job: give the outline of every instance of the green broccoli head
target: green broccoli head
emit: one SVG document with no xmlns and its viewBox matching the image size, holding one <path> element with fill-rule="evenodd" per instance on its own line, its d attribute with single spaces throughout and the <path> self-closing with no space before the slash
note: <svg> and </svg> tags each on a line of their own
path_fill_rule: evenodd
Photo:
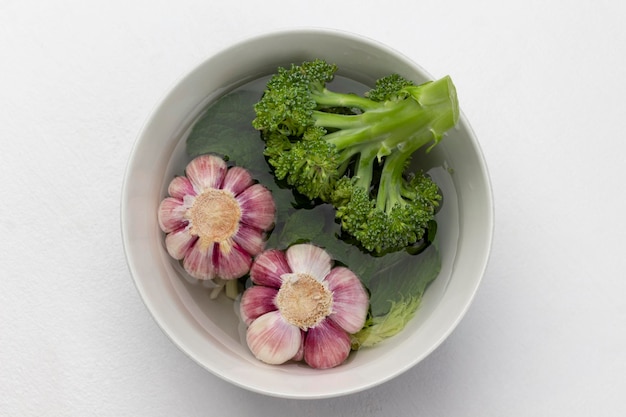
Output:
<svg viewBox="0 0 626 417">
<path fill-rule="evenodd" d="M 375 202 L 370 198 L 369 191 L 356 184 L 356 179 L 345 176 L 338 180 L 331 196 L 332 203 L 336 210 L 335 216 L 340 222 L 342 230 L 357 238 L 356 231 L 367 229 L 370 215 L 375 208 Z"/>
<path fill-rule="evenodd" d="M 431 221 L 433 221 L 441 198 L 439 189 L 432 179 L 425 174 L 421 173 L 408 180 L 403 179 L 399 186 L 387 191 L 382 199 L 375 194 L 383 192 L 380 187 L 372 192 L 357 185 L 355 180 L 344 177 L 339 180 L 332 196 L 333 204 L 336 208 L 336 217 L 341 225 L 342 231 L 353 237 L 366 251 L 378 254 L 382 254 L 404 249 L 418 242 L 423 239 Z"/>
<path fill-rule="evenodd" d="M 314 97 L 314 93 L 323 90 L 327 82 L 331 81 L 334 77 L 337 67 L 322 60 L 306 61 L 300 65 L 292 64 L 290 68 L 281 67 L 275 75 L 271 77 L 266 86 L 265 91 L 261 99 L 254 107 L 257 116 L 253 121 L 253 127 L 259 130 L 278 132 L 287 136 L 302 135 L 307 128 L 313 125 L 313 112 L 317 107 L 317 103 Z"/>
<path fill-rule="evenodd" d="M 321 59 L 279 70 L 268 82 L 263 97 L 255 106 L 256 117 L 252 123 L 265 140 L 265 154 L 277 178 L 284 181 L 292 188 L 312 200 L 318 199 L 334 206 L 342 231 L 356 239 L 366 251 L 381 253 L 403 249 L 419 241 L 434 218 L 434 213 L 440 197 L 436 184 L 422 174 L 413 176 L 406 170 L 412 153 L 427 145 L 435 146 L 447 131 L 457 123 L 459 114 L 455 87 L 449 77 L 418 85 L 396 74 L 381 78 L 366 96 L 332 91 L 325 85 L 333 78 L 337 68 Z"/>
<path fill-rule="evenodd" d="M 268 161 L 273 167 L 276 178 L 280 180 L 286 180 L 287 184 L 303 195 L 311 199 L 321 198 L 327 199 L 338 177 L 340 160 L 334 145 L 322 139 L 326 132 L 324 128 L 312 127 L 307 129 L 301 140 L 291 142 L 288 137 L 274 134 L 266 139 L 265 155 L 268 156 Z"/>
<path fill-rule="evenodd" d="M 374 101 L 378 102 L 403 100 L 407 98 L 408 94 L 405 87 L 414 86 L 415 84 L 411 81 L 399 75 L 394 73 L 377 80 L 375 84 L 375 88 L 365 93 L 365 96 Z"/>
</svg>

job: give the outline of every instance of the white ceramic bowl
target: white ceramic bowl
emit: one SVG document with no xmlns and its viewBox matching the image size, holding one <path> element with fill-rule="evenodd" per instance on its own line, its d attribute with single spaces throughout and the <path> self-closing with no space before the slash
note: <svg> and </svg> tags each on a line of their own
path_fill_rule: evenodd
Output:
<svg viewBox="0 0 626 417">
<path fill-rule="evenodd" d="M 321 57 L 338 65 L 341 74 L 367 84 L 393 71 L 417 82 L 434 79 L 420 67 L 389 47 L 357 35 L 330 30 L 302 29 L 265 34 L 236 44 L 205 60 L 178 81 L 157 105 L 140 133 L 129 160 L 123 188 L 121 206 L 121 224 L 128 265 L 138 291 L 157 323 L 180 349 L 212 373 L 236 385 L 259 393 L 286 398 L 323 398 L 350 394 L 378 385 L 413 367 L 437 347 L 453 330 L 468 309 L 485 271 L 491 246 L 493 227 L 493 203 L 487 168 L 477 141 L 465 117 L 461 114 L 459 123 L 429 155 L 429 163 L 445 167 L 442 182 L 448 182 L 444 207 L 452 208 L 439 214 L 439 234 L 443 264 L 441 275 L 427 291 L 417 315 L 400 334 L 374 347 L 361 350 L 345 363 L 331 370 L 317 370 L 294 364 L 275 366 L 265 365 L 254 358 L 241 341 L 240 327 L 231 302 L 208 302 L 205 291 L 181 279 L 165 251 L 156 216 L 158 204 L 165 194 L 167 183 L 184 159 L 183 137 L 192 122 L 209 102 L 246 80 L 273 73 L 278 66 Z M 459 90 L 461 106 L 464 94 Z"/>
</svg>

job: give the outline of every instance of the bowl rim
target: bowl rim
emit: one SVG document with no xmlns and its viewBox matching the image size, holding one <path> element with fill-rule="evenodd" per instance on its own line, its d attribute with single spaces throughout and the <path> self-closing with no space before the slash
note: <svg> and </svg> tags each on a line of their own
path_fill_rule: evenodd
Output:
<svg viewBox="0 0 626 417">
<path fill-rule="evenodd" d="M 495 206 L 491 181 L 484 155 L 474 131 L 461 109 L 459 123 L 465 127 L 475 150 L 480 172 L 485 181 L 485 200 L 488 204 L 486 216 L 487 226 L 484 236 L 484 255 L 475 268 L 476 274 L 474 286 L 456 306 L 454 319 L 449 321 L 446 329 L 438 332 L 438 339 L 419 355 L 406 359 L 383 377 L 355 382 L 343 389 L 331 391 L 322 390 L 312 394 L 300 392 L 285 392 L 253 384 L 240 376 L 234 377 L 228 373 L 205 364 L 188 345 L 177 338 L 171 326 L 155 310 L 155 306 L 141 282 L 138 269 L 133 256 L 133 243 L 128 233 L 129 223 L 130 180 L 138 157 L 137 151 L 149 125 L 157 115 L 161 107 L 176 90 L 188 80 L 189 75 L 209 60 L 217 59 L 220 55 L 234 48 L 269 40 L 276 37 L 295 36 L 321 36 L 337 37 L 367 45 L 404 62 L 417 72 L 432 78 L 429 73 L 411 59 L 387 45 L 365 36 L 351 32 L 333 29 L 312 27 L 282 29 L 259 33 L 233 42 L 201 59 L 178 78 L 157 101 L 151 110 L 137 134 L 126 165 L 121 195 L 120 214 L 120 222 L 124 252 L 128 268 L 136 288 L 144 304 L 157 325 L 180 350 L 206 370 L 232 384 L 251 391 L 275 397 L 299 399 L 330 398 L 356 393 L 379 385 L 400 375 L 413 367 L 438 347 L 454 330 L 465 315 L 474 299 L 487 268 L 492 248 L 495 223 Z"/>
</svg>

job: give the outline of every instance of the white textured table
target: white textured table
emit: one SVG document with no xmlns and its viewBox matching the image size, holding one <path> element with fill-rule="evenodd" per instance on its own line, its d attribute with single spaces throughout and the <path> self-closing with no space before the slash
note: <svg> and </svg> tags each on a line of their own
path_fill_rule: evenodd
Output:
<svg viewBox="0 0 626 417">
<path fill-rule="evenodd" d="M 398 1 L 394 7 L 367 1 L 266 2 L 166 1 L 117 1 L 108 2 L 0 0 L 0 178 L 3 198 L 0 207 L 0 411 L 1 416 L 446 416 L 622 416 L 626 414 L 626 201 L 622 185 L 625 175 L 626 63 L 625 3 L 614 1 Z M 384 385 L 348 397 L 316 401 L 283 400 L 261 396 L 230 385 L 197 366 L 171 343 L 150 317 L 135 288 L 125 264 L 119 225 L 120 189 L 127 160 L 137 133 L 155 103 L 179 76 L 202 59 L 233 42 L 262 31 L 298 26 L 317 26 L 348 30 L 374 38 L 399 50 L 437 76 L 450 74 L 456 82 L 462 107 L 478 135 L 490 168 L 496 201 L 496 232 L 490 265 L 474 304 L 452 336 L 418 366 Z"/>
</svg>

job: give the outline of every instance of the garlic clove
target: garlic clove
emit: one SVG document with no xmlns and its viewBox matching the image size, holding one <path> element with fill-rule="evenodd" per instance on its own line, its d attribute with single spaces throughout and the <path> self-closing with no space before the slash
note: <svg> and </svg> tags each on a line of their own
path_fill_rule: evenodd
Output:
<svg viewBox="0 0 626 417">
<path fill-rule="evenodd" d="M 230 191 L 236 196 L 252 185 L 254 182 L 249 172 L 245 169 L 237 166 L 233 166 L 227 171 L 226 175 L 222 184 L 222 188 Z"/>
<path fill-rule="evenodd" d="M 301 343 L 297 353 L 296 353 L 292 359 L 294 361 L 302 361 L 304 358 L 304 347 L 305 343 L 306 333 L 305 331 L 301 330 Z"/>
<path fill-rule="evenodd" d="M 229 280 L 238 278 L 244 275 L 249 271 L 252 261 L 250 254 L 244 250 L 241 246 L 234 242 L 221 242 L 216 244 L 214 248 L 213 261 L 216 270 L 217 276 L 225 280 Z"/>
<path fill-rule="evenodd" d="M 248 346 L 256 358 L 268 364 L 281 364 L 293 358 L 297 353 L 301 345 L 301 332 L 299 328 L 288 323 L 282 318 L 280 312 L 276 311 L 272 311 L 259 317 L 251 323 L 248 328 L 246 337 Z"/>
<path fill-rule="evenodd" d="M 248 226 L 244 224 L 240 224 L 237 233 L 233 236 L 233 240 L 246 250 L 250 255 L 254 256 L 260 253 L 264 249 L 266 241 L 265 237 L 265 233 L 257 229 Z"/>
<path fill-rule="evenodd" d="M 171 257 L 177 260 L 183 259 L 192 246 L 197 241 L 197 236 L 193 236 L 189 232 L 188 228 L 182 228 L 166 235 L 165 242 L 166 249 Z"/>
<path fill-rule="evenodd" d="M 308 329 L 304 346 L 304 359 L 307 364 L 313 368 L 324 369 L 331 368 L 339 365 L 345 361 L 349 354 L 351 349 L 350 337 L 338 324 L 328 319 L 323 321 L 313 328 Z"/>
<path fill-rule="evenodd" d="M 275 288 L 277 289 L 281 287 L 282 281 L 282 276 L 292 272 L 282 251 L 275 249 L 270 249 L 260 254 L 255 260 L 251 267 L 250 274 L 251 280 L 256 284 Z"/>
<path fill-rule="evenodd" d="M 168 187 L 168 194 L 172 197 L 182 200 L 188 195 L 195 196 L 196 194 L 192 184 L 186 177 L 182 176 L 176 176 L 170 183 Z"/>
<path fill-rule="evenodd" d="M 264 186 L 260 184 L 254 184 L 240 194 L 236 196 L 236 200 L 239 202 L 242 212 L 241 222 L 250 226 L 263 230 L 269 229 L 275 221 L 275 204 L 271 192 Z"/>
<path fill-rule="evenodd" d="M 287 261 L 292 271 L 298 274 L 308 274 L 318 281 L 322 281 L 329 273 L 331 269 L 332 260 L 329 254 L 323 249 L 317 246 L 310 244 L 297 244 L 288 248 L 286 252 Z"/>
<path fill-rule="evenodd" d="M 183 262 L 183 267 L 192 277 L 203 280 L 208 279 L 213 279 L 217 277 L 216 270 L 214 266 L 213 253 L 215 244 L 204 245 L 200 244 L 203 243 L 198 239 L 192 247 L 188 250 Z"/>
<path fill-rule="evenodd" d="M 369 305 L 369 298 L 367 293 L 361 282 L 355 274 L 347 268 L 343 267 L 334 267 L 326 279 L 328 284 L 328 288 L 333 294 L 333 304 L 332 308 L 333 312 L 329 317 L 333 320 L 348 333 L 356 333 L 364 326 Z"/>
<path fill-rule="evenodd" d="M 197 194 L 201 193 L 203 191 L 211 188 L 215 189 L 219 189 L 221 185 L 227 170 L 227 165 L 223 159 L 214 155 L 202 155 L 193 159 L 187 166 L 185 171 L 186 175 Z"/>
<path fill-rule="evenodd" d="M 176 198 L 168 197 L 160 202 L 157 214 L 159 226 L 166 234 L 186 226 L 187 221 L 184 217 L 186 208 L 182 200 Z"/>
<path fill-rule="evenodd" d="M 252 286 L 245 290 L 242 296 L 240 304 L 240 308 L 241 318 L 248 327 L 254 319 L 255 320 L 262 315 L 278 309 L 274 301 L 278 291 L 277 289 L 263 286 Z"/>
</svg>

